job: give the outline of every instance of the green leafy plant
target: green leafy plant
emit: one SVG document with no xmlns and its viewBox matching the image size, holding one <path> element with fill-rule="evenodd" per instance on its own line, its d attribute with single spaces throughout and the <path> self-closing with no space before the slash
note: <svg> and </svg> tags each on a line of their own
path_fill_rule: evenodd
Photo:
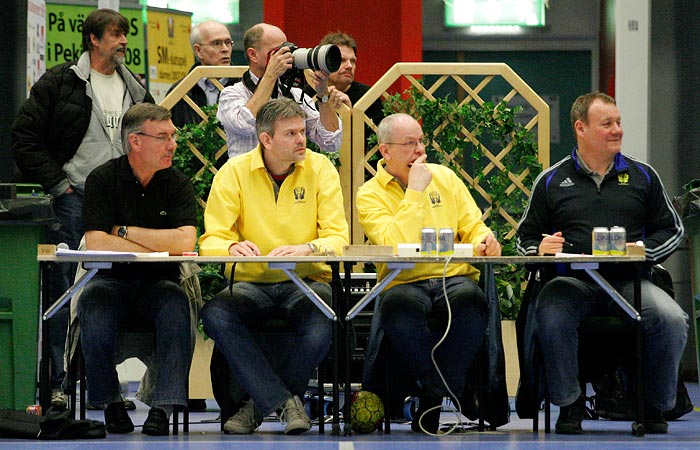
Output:
<svg viewBox="0 0 700 450">
<path fill-rule="evenodd" d="M 199 237 L 204 231 L 203 215 L 205 202 L 210 190 L 214 175 L 213 168 L 223 163 L 228 157 L 225 151 L 221 157 L 224 161 L 218 161 L 217 156 L 226 142 L 219 133 L 220 125 L 216 117 L 218 105 L 213 105 L 202 108 L 208 119 L 202 122 L 186 124 L 179 130 L 177 139 L 178 147 L 173 158 L 173 166 L 189 177 L 192 182 L 198 202 L 197 213 L 198 222 L 197 227 Z M 200 264 L 202 271 L 199 275 L 201 288 L 204 301 L 209 300 L 225 287 L 226 281 L 219 264 Z"/>
<path fill-rule="evenodd" d="M 522 108 L 518 106 L 511 108 L 505 100 L 495 105 L 489 101 L 479 105 L 473 102 L 461 104 L 448 96 L 431 99 L 425 96 L 421 90 L 414 86 L 403 93 L 394 95 L 384 101 L 384 111 L 386 115 L 398 112 L 405 112 L 420 120 L 424 132 L 432 139 L 426 150 L 429 160 L 452 168 L 470 189 L 473 197 L 485 212 L 485 222 L 494 232 L 502 246 L 502 255 L 516 255 L 515 236 L 515 227 L 528 202 L 528 194 L 517 186 L 530 187 L 542 168 L 539 162 L 536 142 L 531 132 L 516 120 Z M 495 268 L 501 313 L 503 319 L 514 319 L 519 309 L 528 271 L 521 265 L 500 265 Z"/>
</svg>

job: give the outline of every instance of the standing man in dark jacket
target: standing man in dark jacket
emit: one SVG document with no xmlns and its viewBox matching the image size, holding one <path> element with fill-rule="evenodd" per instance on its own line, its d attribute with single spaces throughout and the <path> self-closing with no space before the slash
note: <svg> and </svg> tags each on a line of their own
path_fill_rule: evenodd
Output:
<svg viewBox="0 0 700 450">
<path fill-rule="evenodd" d="M 328 78 L 328 87 L 329 91 L 338 90 L 346 95 L 340 97 L 345 105 L 350 108 L 369 90 L 371 86 L 359 82 L 355 80 L 355 75 L 357 59 L 356 55 L 357 47 L 355 40 L 349 35 L 342 32 L 339 31 L 326 34 L 318 45 L 334 44 L 340 49 L 341 55 L 341 64 L 339 69 L 335 72 L 330 74 Z M 378 126 L 384 116 L 381 102 L 378 98 L 366 111 L 366 115 Z M 310 96 L 316 95 L 314 87 L 308 84 L 303 90 Z M 371 130 L 368 129 L 365 136 L 368 137 Z"/>
<path fill-rule="evenodd" d="M 517 243 L 519 253 L 526 255 L 554 254 L 562 251 L 565 241 L 571 245 L 570 252 L 591 254 L 591 234 L 594 227 L 624 226 L 627 242 L 644 241 L 646 258 L 650 265 L 662 262 L 677 248 L 683 238 L 684 230 L 657 173 L 651 166 L 621 152 L 623 134 L 620 113 L 613 98 L 600 92 L 578 96 L 571 109 L 571 121 L 578 145 L 570 155 L 540 174 L 534 183 L 529 203 L 519 224 Z M 581 321 L 590 315 L 617 311 L 608 293 L 587 276 L 561 268 L 555 277 L 546 283 L 538 295 L 535 315 L 551 402 L 561 407 L 555 430 L 561 434 L 582 434 L 581 422 L 585 414 L 583 395 L 578 379 L 578 327 Z M 647 279 L 641 281 L 641 324 L 644 344 L 643 367 L 645 409 L 642 421 L 647 433 L 667 433 L 667 424 L 662 414 L 675 406 L 678 369 L 687 338 L 688 317 L 667 293 Z M 620 294 L 630 300 L 634 289 L 633 274 L 623 265 L 601 264 L 599 272 Z"/>
<path fill-rule="evenodd" d="M 223 24 L 213 20 L 209 20 L 193 26 L 190 35 L 190 42 L 197 61 L 190 69 L 190 73 L 197 66 L 230 66 L 233 43 L 228 28 Z M 201 78 L 187 94 L 194 103 L 201 107 L 218 103 L 220 91 L 208 78 Z M 171 110 L 173 122 L 177 128 L 189 123 L 200 122 L 202 118 L 184 100 L 180 100 Z M 222 78 L 218 81 L 225 87 L 233 85 L 241 79 L 237 78 Z M 168 94 L 180 84 L 182 80 L 179 80 L 170 87 Z"/>
<path fill-rule="evenodd" d="M 54 211 L 61 224 L 60 230 L 50 232 L 49 240 L 53 243 L 65 243 L 72 249 L 77 249 L 83 233 L 82 211 L 84 186 L 87 175 L 96 167 L 123 153 L 119 131 L 122 115 L 131 105 L 145 101 L 153 103 L 153 98 L 124 64 L 129 28 L 128 20 L 118 12 L 108 9 L 96 9 L 86 17 L 82 31 L 82 45 L 84 51 L 78 60 L 50 68 L 33 87 L 29 98 L 22 106 L 12 129 L 12 147 L 15 161 L 26 181 L 41 184 L 46 192 L 55 195 Z M 63 353 L 69 313 L 67 306 L 49 323 L 52 372 L 52 404 L 64 406 L 67 399 L 60 388 L 63 378 Z M 74 265 L 62 264 L 52 273 L 51 294 L 56 298 L 68 289 L 75 270 Z"/>
</svg>

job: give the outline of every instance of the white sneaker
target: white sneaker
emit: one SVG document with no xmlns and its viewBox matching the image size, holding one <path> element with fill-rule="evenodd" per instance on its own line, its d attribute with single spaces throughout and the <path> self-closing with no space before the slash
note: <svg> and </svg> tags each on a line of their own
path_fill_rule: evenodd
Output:
<svg viewBox="0 0 700 450">
<path fill-rule="evenodd" d="M 67 409 L 68 405 L 68 398 L 66 394 L 62 390 L 58 389 L 53 389 L 51 396 L 51 405 L 58 408 Z"/>
<path fill-rule="evenodd" d="M 256 413 L 255 406 L 252 400 L 250 400 L 242 407 L 239 410 L 236 414 L 228 419 L 224 425 L 224 431 L 235 434 L 252 434 L 259 426 L 261 422 L 256 418 Z"/>
<path fill-rule="evenodd" d="M 286 435 L 294 435 L 302 433 L 309 430 L 311 426 L 311 421 L 306 412 L 303 404 L 300 400 L 298 396 L 295 395 L 287 400 L 284 405 L 283 410 L 280 416 L 280 421 L 287 424 L 284 431 Z"/>
</svg>

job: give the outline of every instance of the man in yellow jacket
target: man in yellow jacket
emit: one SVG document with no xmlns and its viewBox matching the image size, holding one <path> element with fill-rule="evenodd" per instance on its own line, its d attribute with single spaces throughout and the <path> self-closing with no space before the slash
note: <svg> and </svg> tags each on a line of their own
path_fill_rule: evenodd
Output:
<svg viewBox="0 0 700 450">
<path fill-rule="evenodd" d="M 306 256 L 318 251 L 341 253 L 349 235 L 338 172 L 327 158 L 306 148 L 305 113 L 293 100 L 284 98 L 268 101 L 256 115 L 256 129 L 260 144 L 254 150 L 230 159 L 215 176 L 208 199 L 204 217 L 206 233 L 199 240 L 200 255 L 260 256 Z M 285 434 L 297 434 L 308 430 L 311 425 L 300 398 L 305 392 L 310 375 L 327 353 L 331 342 L 332 323 L 282 271 L 268 269 L 266 263 L 242 263 L 236 269 L 232 295 L 227 288 L 205 305 L 201 313 L 205 329 L 224 355 L 233 373 L 252 399 L 224 424 L 224 430 L 237 434 L 252 434 L 268 413 L 282 408 L 281 420 L 286 423 Z M 266 350 L 257 345 L 246 325 L 279 313 L 297 327 L 297 337 L 279 344 L 288 348 L 285 361 L 267 361 Z M 328 283 L 331 275 L 329 267 L 321 263 L 300 263 L 295 270 L 326 303 L 331 303 L 332 292 Z"/>
<path fill-rule="evenodd" d="M 448 317 L 443 287 L 444 264 L 417 264 L 414 270 L 402 271 L 381 295 L 379 314 L 374 316 L 393 349 L 405 360 L 419 388 L 419 412 L 412 425 L 413 431 L 438 432 L 440 405 L 444 396 L 451 395 L 459 396 L 464 385 L 465 373 L 483 340 L 487 314 L 486 298 L 477 284 L 480 271 L 467 264 L 451 264 L 446 269 L 444 285 L 451 310 L 451 324 L 446 338 L 436 352 L 437 365 L 444 376 L 444 383 L 430 358 L 435 341 L 428 327 L 428 316 Z M 395 114 L 385 118 L 380 124 L 377 132 L 380 152 L 383 158 L 378 162 L 376 175 L 357 190 L 357 205 L 360 221 L 371 243 L 379 245 L 393 245 L 420 242 L 422 228 L 452 228 L 456 242 L 473 244 L 476 255 L 500 256 L 500 246 L 490 230 L 481 220 L 481 212 L 462 181 L 447 167 L 426 163 L 425 145 L 426 139 L 419 123 L 408 114 Z M 387 275 L 386 265 L 378 264 L 378 279 Z"/>
</svg>

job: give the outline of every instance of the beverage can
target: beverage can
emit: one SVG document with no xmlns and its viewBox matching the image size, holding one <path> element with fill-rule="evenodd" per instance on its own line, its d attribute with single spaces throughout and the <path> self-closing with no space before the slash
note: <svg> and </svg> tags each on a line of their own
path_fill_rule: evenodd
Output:
<svg viewBox="0 0 700 450">
<path fill-rule="evenodd" d="M 421 255 L 437 255 L 437 249 L 436 230 L 433 228 L 423 228 L 421 231 Z"/>
<path fill-rule="evenodd" d="M 35 404 L 33 405 L 28 405 L 26 409 L 26 413 L 33 415 L 41 416 L 42 414 L 42 409 L 40 404 Z"/>
<path fill-rule="evenodd" d="M 626 255 L 626 231 L 624 227 L 616 226 L 610 227 L 609 238 L 609 245 L 610 255 L 621 256 Z"/>
<path fill-rule="evenodd" d="M 592 234 L 592 255 L 610 255 L 610 244 L 609 239 L 610 233 L 608 227 L 594 227 Z"/>
<path fill-rule="evenodd" d="M 454 254 L 454 233 L 453 229 L 449 228 L 440 228 L 438 235 L 438 255 L 450 255 Z"/>
</svg>

